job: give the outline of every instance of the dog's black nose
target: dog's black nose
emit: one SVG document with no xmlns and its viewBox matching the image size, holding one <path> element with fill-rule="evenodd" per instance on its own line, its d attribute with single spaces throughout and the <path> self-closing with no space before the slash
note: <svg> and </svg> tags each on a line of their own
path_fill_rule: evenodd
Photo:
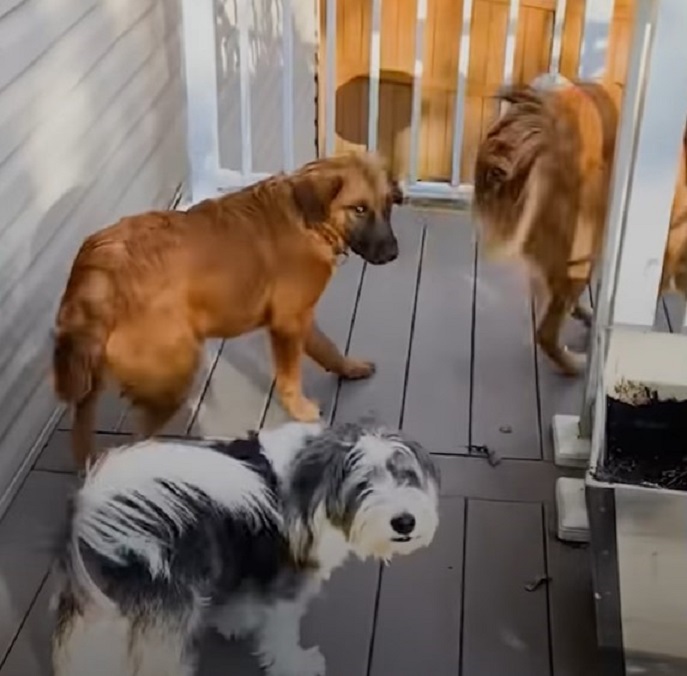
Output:
<svg viewBox="0 0 687 676">
<path fill-rule="evenodd" d="M 391 519 L 391 525 L 394 531 L 401 535 L 409 535 L 414 530 L 416 523 L 415 517 L 412 514 L 404 513 Z"/>
</svg>

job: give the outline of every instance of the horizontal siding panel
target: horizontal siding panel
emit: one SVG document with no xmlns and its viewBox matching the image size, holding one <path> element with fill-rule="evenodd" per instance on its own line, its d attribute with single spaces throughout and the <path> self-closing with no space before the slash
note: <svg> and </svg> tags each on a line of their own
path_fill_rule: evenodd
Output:
<svg viewBox="0 0 687 676">
<path fill-rule="evenodd" d="M 5 288 L 5 260 L 13 254 L 15 241 L 25 241 L 27 229 L 25 222 L 33 217 L 27 211 L 27 207 L 39 210 L 46 204 L 52 204 L 67 185 L 72 185 L 81 178 L 90 179 L 90 159 L 86 155 L 99 152 L 102 146 L 97 137 L 108 143 L 115 127 L 107 128 L 103 126 L 115 117 L 115 125 L 121 125 L 129 113 L 123 104 L 123 98 L 130 99 L 129 90 L 135 89 L 134 97 L 145 103 L 147 88 L 155 85 L 156 78 L 160 77 L 160 63 L 169 65 L 169 56 L 158 48 L 165 37 L 156 35 L 146 28 L 155 22 L 153 16 L 127 37 L 117 49 L 110 53 L 84 82 L 57 107 L 39 108 L 38 115 L 51 111 L 22 147 L 21 151 L 0 167 L 0 202 L 5 205 L 0 222 L 0 236 L 4 245 L 0 253 L 0 289 Z M 179 56 L 177 48 L 174 55 L 176 63 L 171 66 L 176 76 Z M 37 194 L 40 184 L 40 199 Z"/>
<path fill-rule="evenodd" d="M 98 202 L 99 213 L 83 213 L 83 204 L 88 204 L 88 196 L 100 180 L 98 175 L 110 162 L 111 153 L 103 152 L 99 163 L 94 156 L 94 180 L 86 189 L 78 188 L 64 201 L 58 204 L 51 214 L 50 232 L 45 235 L 45 241 L 31 243 L 21 258 L 29 260 L 23 273 L 14 284 L 0 306 L 0 315 L 4 327 L 2 343 L 0 347 L 0 374 L 17 366 L 17 350 L 22 348 L 36 331 L 34 322 L 46 313 L 54 314 L 48 304 L 55 302 L 54 287 L 64 287 L 72 259 L 82 240 L 89 232 L 106 224 L 103 219 L 114 220 L 117 205 L 116 201 L 110 209 L 104 209 Z M 142 127 L 152 134 L 157 125 L 169 125 L 174 110 L 171 104 L 181 92 L 181 83 L 177 80 L 170 84 L 163 81 L 159 99 L 153 101 L 153 105 L 132 118 L 133 123 L 129 129 L 122 132 L 123 138 L 121 143 L 116 142 L 111 146 L 113 150 L 133 142 L 133 134 Z M 120 183 L 108 186 L 114 192 L 119 188 Z M 47 228 L 41 227 L 37 233 L 42 235 Z M 41 289 L 47 290 L 49 294 L 42 294 Z M 52 315 L 48 321 L 52 325 Z"/>
<path fill-rule="evenodd" d="M 85 15 L 96 7 L 98 0 L 33 0 L 22 5 L 15 11 L 6 16 L 0 25 L 0 42 L 3 46 L 3 62 L 0 74 L 0 91 L 29 68 L 53 44 L 67 34 L 72 27 L 80 22 Z"/>
<path fill-rule="evenodd" d="M 167 205 L 186 172 L 184 137 L 185 108 L 180 61 L 179 3 L 168 0 L 30 0 L 15 3 L 0 0 L 0 43 L 20 52 L 22 35 L 28 47 L 0 66 L 0 199 L 4 205 L 0 217 L 0 494 L 4 492 L 55 405 L 50 378 L 50 331 L 74 254 L 85 236 L 127 214 Z"/>
<path fill-rule="evenodd" d="M 79 126 L 74 125 L 75 117 L 67 118 L 54 134 L 46 133 L 42 143 L 30 149 L 33 159 L 33 172 L 29 164 L 22 175 L 35 194 L 33 200 L 5 230 L 0 232 L 0 314 L 7 316 L 6 297 L 23 273 L 27 255 L 31 258 L 47 244 L 60 223 L 51 215 L 47 223 L 45 204 L 53 209 L 73 198 L 75 192 L 88 186 L 108 150 L 118 143 L 125 143 L 132 123 L 141 116 L 160 93 L 170 78 L 178 79 L 177 73 L 170 71 L 167 52 L 152 46 L 147 60 L 138 65 L 133 78 L 125 80 L 112 96 L 98 97 L 105 100 L 105 108 L 96 107 L 92 120 L 87 112 L 83 116 L 86 135 L 81 135 Z M 11 192 L 0 187 L 0 204 L 4 199 L 11 200 Z M 179 58 L 179 42 L 175 39 L 169 49 Z M 27 234 L 32 231 L 31 248 L 27 247 Z M 40 163 L 39 176 L 34 168 Z"/>
<path fill-rule="evenodd" d="M 143 0 L 125 13 L 120 8 L 116 13 L 108 12 L 105 6 L 98 6 L 90 12 L 61 40 L 45 52 L 40 61 L 22 77 L 13 81 L 0 95 L 0 163 L 4 163 L 26 140 L 28 135 L 46 118 L 49 111 L 65 102 L 67 96 L 87 78 L 101 61 L 120 46 L 123 51 L 129 47 L 123 41 L 129 32 L 142 29 L 144 15 L 149 14 L 155 5 L 152 0 Z M 152 28 L 162 30 L 161 22 L 154 22 Z M 154 41 L 158 36 L 152 35 Z"/>
<path fill-rule="evenodd" d="M 24 400 L 34 391 L 37 384 L 49 378 L 48 359 L 50 334 L 59 297 L 53 289 L 63 287 L 75 248 L 74 241 L 80 241 L 91 229 L 87 223 L 102 219 L 105 214 L 112 214 L 112 220 L 126 213 L 131 213 L 151 207 L 143 192 L 153 193 L 162 171 L 169 171 L 179 159 L 177 146 L 169 147 L 169 141 L 178 141 L 178 137 L 160 130 L 179 129 L 179 117 L 170 103 L 178 92 L 178 82 L 176 91 L 170 87 L 155 107 L 150 109 L 137 126 L 130 139 L 135 148 L 119 146 L 115 156 L 109 158 L 106 171 L 96 179 L 73 214 L 73 221 L 84 224 L 80 230 L 72 231 L 66 227 L 60 230 L 53 243 L 37 260 L 29 279 L 31 303 L 27 307 L 26 313 L 30 318 L 30 330 L 15 348 L 10 361 L 2 371 L 3 377 L 16 384 L 0 398 L 0 429 L 5 429 L 23 407 Z M 176 172 L 172 172 L 169 180 L 174 181 Z M 113 186 L 118 186 L 118 192 L 113 192 Z"/>
</svg>

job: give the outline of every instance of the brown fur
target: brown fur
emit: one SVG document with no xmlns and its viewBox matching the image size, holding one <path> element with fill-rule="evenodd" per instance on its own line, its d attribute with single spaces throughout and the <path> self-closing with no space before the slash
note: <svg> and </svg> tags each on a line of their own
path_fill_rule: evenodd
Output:
<svg viewBox="0 0 687 676">
<path fill-rule="evenodd" d="M 510 104 L 502 117 L 492 126 L 478 151 L 475 173 L 475 207 L 483 228 L 484 243 L 488 253 L 524 258 L 530 267 L 534 278 L 548 295 L 548 304 L 537 329 L 537 342 L 545 353 L 567 374 L 577 374 L 580 363 L 559 345 L 559 333 L 565 315 L 576 307 L 577 299 L 590 277 L 593 263 L 601 246 L 618 116 L 612 100 L 598 84 L 579 84 L 545 93 L 527 87 L 513 88 L 503 93 L 502 98 Z"/>
<path fill-rule="evenodd" d="M 683 138 L 683 145 L 676 185 L 676 190 L 671 212 L 670 228 L 663 265 L 662 290 L 677 290 L 687 297 L 687 126 Z"/>
<path fill-rule="evenodd" d="M 547 305 L 537 328 L 537 344 L 567 376 L 578 374 L 584 363 L 584 356 L 571 353 L 560 345 L 559 336 L 564 319 L 569 312 L 589 325 L 592 317 L 577 302 L 589 280 L 602 245 L 619 113 L 610 95 L 601 84 L 578 82 L 565 87 L 544 92 L 520 85 L 505 91 L 499 96 L 510 104 L 504 114 L 493 124 L 479 148 L 475 168 L 475 211 L 482 228 L 483 243 L 488 255 L 525 259 L 540 294 L 546 294 Z M 667 249 L 666 284 L 673 278 L 687 292 L 687 191 L 684 157 L 672 222 L 679 228 L 671 231 L 671 243 Z M 681 256 L 686 263 L 680 268 Z"/>
<path fill-rule="evenodd" d="M 313 162 L 290 176 L 280 175 L 219 199 L 203 201 L 186 212 L 152 212 L 127 218 L 88 237 L 77 254 L 57 316 L 54 355 L 55 390 L 60 398 L 74 406 L 73 446 L 77 464 L 82 467 L 90 453 L 95 404 L 107 378 L 113 379 L 142 414 L 141 435 L 148 436 L 160 429 L 184 402 L 199 364 L 204 338 L 230 338 L 265 326 L 269 332 L 275 365 L 276 389 L 287 412 L 299 421 L 318 418 L 319 407 L 302 395 L 300 361 L 303 351 L 327 370 L 346 378 L 365 378 L 374 372 L 373 364 L 344 356 L 313 322 L 314 308 L 336 267 L 337 256 L 351 248 L 372 263 L 385 263 L 397 256 L 397 243 L 389 223 L 392 204 L 402 201 L 402 195 L 380 161 L 373 155 L 349 155 Z"/>
</svg>

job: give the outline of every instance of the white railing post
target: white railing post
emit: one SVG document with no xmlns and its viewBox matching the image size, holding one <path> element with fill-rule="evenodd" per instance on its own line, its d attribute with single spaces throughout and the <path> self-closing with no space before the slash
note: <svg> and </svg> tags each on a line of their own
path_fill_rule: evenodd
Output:
<svg viewBox="0 0 687 676">
<path fill-rule="evenodd" d="M 549 73 L 554 76 L 560 74 L 560 66 L 562 47 L 562 41 L 566 8 L 566 0 L 557 0 L 554 12 L 554 23 L 552 41 L 551 45 Z"/>
<path fill-rule="evenodd" d="M 517 37 L 520 0 L 510 0 L 505 49 L 503 77 L 503 84 L 508 85 L 512 83 L 514 68 L 516 44 Z"/>
<path fill-rule="evenodd" d="M 417 0 L 416 12 L 415 43 L 411 116 L 410 135 L 409 164 L 408 175 L 410 184 L 417 183 L 419 154 L 422 94 L 422 85 L 424 50 L 424 37 L 427 15 L 427 0 Z"/>
<path fill-rule="evenodd" d="M 250 43 L 248 31 L 248 12 L 249 4 L 247 0 L 239 0 L 236 4 L 239 51 L 239 84 L 240 106 L 241 154 L 241 166 L 242 182 L 246 185 L 252 172 L 252 141 L 250 89 L 251 85 L 250 68 L 251 64 Z"/>
<path fill-rule="evenodd" d="M 336 62 L 337 44 L 337 0 L 326 0 L 326 16 L 325 33 L 326 37 L 325 72 L 325 155 L 330 156 L 334 154 L 336 145 L 336 129 L 335 125 L 336 107 L 336 80 L 337 66 Z"/>
<path fill-rule="evenodd" d="M 606 64 L 610 32 L 613 15 L 615 0 L 586 0 L 584 16 L 583 34 L 580 49 L 578 74 L 581 79 L 591 79 L 598 80 L 604 75 Z"/>
<path fill-rule="evenodd" d="M 597 290 L 595 296 L 594 320 L 590 334 L 589 358 L 586 375 L 582 411 L 579 428 L 579 436 L 587 440 L 591 438 L 595 395 L 597 391 L 598 378 L 605 362 L 605 335 L 608 330 L 623 231 L 626 202 L 635 158 L 634 153 L 640 114 L 640 108 L 645 86 L 645 69 L 650 36 L 653 0 L 638 0 L 635 11 L 633 31 L 629 54 L 629 61 L 620 114 L 620 121 L 616 143 L 604 242 L 597 270 Z"/>
<path fill-rule="evenodd" d="M 454 107 L 452 157 L 451 186 L 456 187 L 460 185 L 461 160 L 465 121 L 465 106 L 469 69 L 470 47 L 470 37 L 472 18 L 473 0 L 463 0 L 459 58 L 457 72 L 456 95 Z"/>
<path fill-rule="evenodd" d="M 378 143 L 378 126 L 380 79 L 381 43 L 381 20 L 382 0 L 372 0 L 372 22 L 370 52 L 370 60 L 368 108 L 368 150 L 376 152 Z"/>
<path fill-rule="evenodd" d="M 189 168 L 190 199 L 195 202 L 215 194 L 219 166 L 219 144 L 216 47 L 214 0 L 182 0 L 184 58 L 187 113 L 187 152 Z"/>
<path fill-rule="evenodd" d="M 283 65 L 282 80 L 283 133 L 283 168 L 288 172 L 293 170 L 295 165 L 294 136 L 295 132 L 294 123 L 294 29 L 292 0 L 282 0 L 282 61 Z"/>
<path fill-rule="evenodd" d="M 609 319 L 614 324 L 653 326 L 662 272 L 662 267 L 687 111 L 687 2 L 683 0 L 659 0 L 656 5 L 646 75 L 646 85 L 637 141 L 635 162 L 627 201 L 625 223 L 614 298 Z"/>
</svg>

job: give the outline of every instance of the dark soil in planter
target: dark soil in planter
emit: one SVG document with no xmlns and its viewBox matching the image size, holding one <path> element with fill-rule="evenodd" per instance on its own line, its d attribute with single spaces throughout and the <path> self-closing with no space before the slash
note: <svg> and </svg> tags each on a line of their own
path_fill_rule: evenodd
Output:
<svg viewBox="0 0 687 676">
<path fill-rule="evenodd" d="M 645 392 L 642 403 L 629 403 L 607 396 L 607 426 L 605 455 L 594 477 L 598 480 L 611 483 L 620 483 L 687 491 L 687 401 L 659 400 L 655 392 Z"/>
</svg>

